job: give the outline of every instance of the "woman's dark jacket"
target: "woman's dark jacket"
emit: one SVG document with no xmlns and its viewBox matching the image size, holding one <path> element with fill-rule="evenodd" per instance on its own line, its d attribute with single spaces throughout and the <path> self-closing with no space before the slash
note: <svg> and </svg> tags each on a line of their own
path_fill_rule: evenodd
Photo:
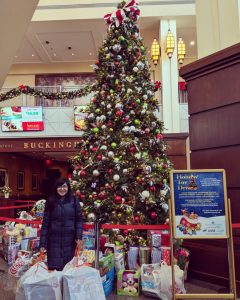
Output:
<svg viewBox="0 0 240 300">
<path fill-rule="evenodd" d="M 73 257 L 76 246 L 76 239 L 82 239 L 82 235 L 83 221 L 82 214 L 79 202 L 74 196 L 62 200 L 57 198 L 52 209 L 47 201 L 45 209 L 44 216 L 42 224 L 40 242 L 40 247 L 43 247 L 47 249 L 47 257 L 48 265 L 49 269 L 62 269 L 68 261 L 69 262 Z"/>
</svg>

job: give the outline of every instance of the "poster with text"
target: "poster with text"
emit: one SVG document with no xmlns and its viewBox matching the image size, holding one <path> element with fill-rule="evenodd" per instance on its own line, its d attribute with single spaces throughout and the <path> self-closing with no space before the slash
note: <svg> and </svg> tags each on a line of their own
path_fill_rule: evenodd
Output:
<svg viewBox="0 0 240 300">
<path fill-rule="evenodd" d="M 174 236 L 177 238 L 224 238 L 228 237 L 228 215 L 226 195 L 226 187 L 225 174 L 224 170 L 203 171 L 193 170 L 191 171 L 175 171 L 171 172 L 172 203 L 173 225 Z"/>
<path fill-rule="evenodd" d="M 43 122 L 43 114 L 42 107 L 27 107 L 15 106 L 13 107 L 5 107 L 1 108 L 1 117 L 2 131 L 6 132 L 19 131 L 41 131 L 44 129 Z"/>
</svg>

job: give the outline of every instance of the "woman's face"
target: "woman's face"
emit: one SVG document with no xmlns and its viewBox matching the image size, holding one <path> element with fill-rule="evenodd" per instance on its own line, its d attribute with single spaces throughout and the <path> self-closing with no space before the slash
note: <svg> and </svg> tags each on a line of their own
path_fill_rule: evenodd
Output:
<svg viewBox="0 0 240 300">
<path fill-rule="evenodd" d="M 66 195 L 68 191 L 68 187 L 67 183 L 65 183 L 61 186 L 57 187 L 57 193 L 61 196 L 65 196 Z"/>
</svg>

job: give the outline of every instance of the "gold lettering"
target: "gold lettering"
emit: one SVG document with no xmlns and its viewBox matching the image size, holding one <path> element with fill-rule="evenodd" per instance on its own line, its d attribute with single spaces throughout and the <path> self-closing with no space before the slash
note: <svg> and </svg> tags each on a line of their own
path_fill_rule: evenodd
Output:
<svg viewBox="0 0 240 300">
<path fill-rule="evenodd" d="M 38 143 L 38 148 L 44 148 L 43 143 L 41 142 Z"/>
<path fill-rule="evenodd" d="M 28 143 L 24 143 L 24 149 L 26 149 L 30 146 L 29 145 Z"/>
<path fill-rule="evenodd" d="M 36 148 L 36 143 L 30 143 L 30 148 Z"/>
<path fill-rule="evenodd" d="M 45 143 L 45 148 L 51 148 L 50 143 L 48 142 Z"/>
<path fill-rule="evenodd" d="M 53 148 L 56 148 L 56 142 L 53 142 Z"/>
<path fill-rule="evenodd" d="M 58 144 L 59 148 L 64 148 L 64 143 L 63 142 L 59 142 Z"/>
<path fill-rule="evenodd" d="M 75 141 L 74 143 L 74 147 L 78 147 L 76 146 L 80 143 Z"/>
<path fill-rule="evenodd" d="M 67 148 L 71 148 L 72 147 L 72 143 L 70 142 L 66 142 L 66 146 Z"/>
</svg>

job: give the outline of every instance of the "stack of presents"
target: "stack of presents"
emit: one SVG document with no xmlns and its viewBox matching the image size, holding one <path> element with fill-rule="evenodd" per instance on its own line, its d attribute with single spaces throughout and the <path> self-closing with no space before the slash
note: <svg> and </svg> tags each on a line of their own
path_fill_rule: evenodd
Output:
<svg viewBox="0 0 240 300">
<path fill-rule="evenodd" d="M 111 294 L 114 288 L 117 287 L 117 294 L 121 296 L 129 296 L 138 297 L 140 293 L 161 299 L 172 299 L 172 293 L 171 257 L 170 244 L 170 236 L 168 231 L 154 230 L 147 231 L 147 246 L 129 246 L 127 251 L 123 242 L 110 242 L 110 238 L 108 234 L 102 234 L 100 238 L 99 271 L 101 284 L 105 297 Z M 26 275 L 34 269 L 34 265 L 38 265 L 40 261 L 46 261 L 46 257 L 41 257 L 39 251 L 40 227 L 35 225 L 27 225 L 19 223 L 7 223 L 1 227 L 0 234 L 0 249 L 2 256 L 9 265 L 9 274 L 19 278 L 22 283 Z M 83 231 L 84 248 L 77 259 L 77 265 L 82 266 L 85 280 L 88 273 L 91 275 L 89 269 L 95 270 L 93 268 L 95 264 L 95 235 L 93 229 Z M 187 270 L 189 259 L 189 251 L 181 246 L 175 247 L 174 262 L 176 285 L 176 289 L 178 293 L 185 293 L 184 282 L 187 276 Z M 66 268 L 65 272 L 69 273 L 67 278 L 73 275 L 73 262 L 71 261 Z M 45 271 L 46 267 L 42 266 L 42 268 L 37 267 L 38 272 L 43 272 L 46 278 L 50 275 Z M 58 271 L 55 280 L 62 278 L 58 273 L 62 273 Z M 33 276 L 31 275 L 28 280 L 33 280 Z"/>
</svg>

